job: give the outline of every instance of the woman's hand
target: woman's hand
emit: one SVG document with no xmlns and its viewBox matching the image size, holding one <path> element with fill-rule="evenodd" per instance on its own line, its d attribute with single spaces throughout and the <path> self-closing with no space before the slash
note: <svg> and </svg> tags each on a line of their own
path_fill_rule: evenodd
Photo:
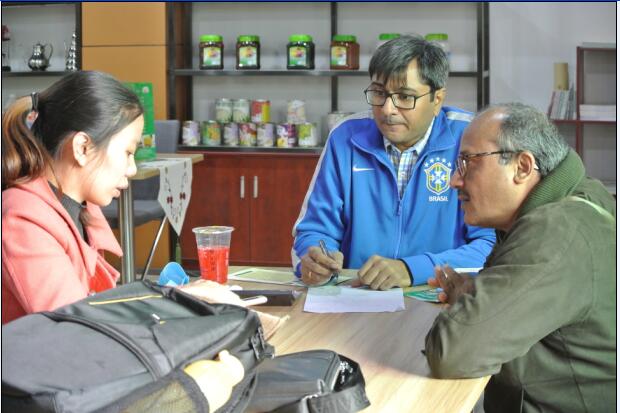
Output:
<svg viewBox="0 0 620 413">
<path fill-rule="evenodd" d="M 184 369 L 185 373 L 194 379 L 209 403 L 209 411 L 214 412 L 228 401 L 231 395 L 233 387 L 243 379 L 244 375 L 244 368 L 241 362 L 236 357 L 231 355 L 227 350 L 222 350 L 218 356 L 218 360 L 200 360 L 190 364 Z"/>
<path fill-rule="evenodd" d="M 178 288 L 185 292 L 210 303 L 216 303 L 231 304 L 245 307 L 260 304 L 267 301 L 266 297 L 257 298 L 252 300 L 243 300 L 226 286 L 213 281 L 205 280 L 201 279 L 185 285 L 177 287 Z"/>
</svg>

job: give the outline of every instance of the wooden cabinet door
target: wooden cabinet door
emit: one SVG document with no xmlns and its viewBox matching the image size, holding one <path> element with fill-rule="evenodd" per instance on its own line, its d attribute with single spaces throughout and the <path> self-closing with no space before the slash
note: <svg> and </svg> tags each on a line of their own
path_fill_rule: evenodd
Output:
<svg viewBox="0 0 620 413">
<path fill-rule="evenodd" d="M 181 236 L 181 245 L 184 264 L 191 268 L 198 268 L 196 243 L 192 228 L 199 226 L 218 225 L 231 226 L 235 228 L 232 234 L 231 240 L 230 263 L 235 264 L 245 264 L 250 262 L 250 250 L 249 246 L 250 232 L 249 223 L 250 199 L 251 195 L 247 189 L 249 185 L 247 175 L 245 179 L 245 187 L 243 187 L 242 158 L 235 154 L 223 154 L 205 153 L 205 160 L 194 165 L 191 198 L 189 206 L 187 211 Z"/>
<path fill-rule="evenodd" d="M 102 46 L 123 45 L 127 46 L 146 45 L 166 45 L 166 2 L 83 2 L 82 7 L 82 42 L 84 47 L 95 46 Z"/>
<path fill-rule="evenodd" d="M 293 226 L 299 215 L 302 204 L 318 160 L 318 154 L 291 154 L 281 155 L 253 156 L 246 164 L 246 177 L 252 202 L 250 214 L 251 229 L 250 236 L 250 253 L 252 262 L 256 265 L 276 265 L 291 266 L 291 250 L 293 242 L 292 231 Z"/>
<path fill-rule="evenodd" d="M 166 46 L 109 46 L 87 47 L 82 48 L 83 55 L 82 66 L 83 70 L 94 70 L 103 71 L 112 75 L 123 82 L 151 82 L 153 86 L 154 119 L 167 119 L 166 97 L 167 93 L 166 74 Z"/>
</svg>

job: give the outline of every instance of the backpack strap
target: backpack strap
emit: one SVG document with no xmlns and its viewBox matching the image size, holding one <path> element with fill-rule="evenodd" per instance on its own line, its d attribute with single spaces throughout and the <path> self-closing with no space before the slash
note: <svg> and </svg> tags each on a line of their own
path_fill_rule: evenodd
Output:
<svg viewBox="0 0 620 413">
<path fill-rule="evenodd" d="M 339 355 L 341 362 L 348 366 L 346 376 L 342 376 L 345 382 L 340 383 L 333 392 L 320 396 L 308 396 L 307 401 L 308 409 L 310 413 L 319 413 L 332 412 L 336 413 L 345 412 L 356 412 L 362 410 L 370 405 L 370 403 L 366 395 L 365 388 L 365 381 L 358 363 L 342 355 Z"/>
<path fill-rule="evenodd" d="M 576 196 L 570 196 L 566 198 L 573 201 L 577 201 L 582 202 L 590 206 L 594 209 L 601 215 L 604 217 L 613 224 L 615 224 L 616 220 L 612 214 L 600 206 L 590 201 L 580 197 Z"/>
<path fill-rule="evenodd" d="M 307 400 L 310 413 L 335 412 L 356 412 L 362 410 L 370 405 L 365 393 L 365 385 L 363 381 L 356 383 L 350 387 L 337 392 L 311 398 Z"/>
</svg>

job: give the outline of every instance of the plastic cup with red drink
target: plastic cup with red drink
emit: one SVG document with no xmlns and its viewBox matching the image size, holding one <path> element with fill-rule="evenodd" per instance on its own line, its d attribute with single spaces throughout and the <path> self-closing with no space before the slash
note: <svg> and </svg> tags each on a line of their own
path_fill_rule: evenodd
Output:
<svg viewBox="0 0 620 413">
<path fill-rule="evenodd" d="M 193 228 L 196 237 L 199 265 L 202 279 L 214 281 L 223 284 L 227 283 L 231 234 L 234 228 L 226 226 L 207 226 Z"/>
</svg>

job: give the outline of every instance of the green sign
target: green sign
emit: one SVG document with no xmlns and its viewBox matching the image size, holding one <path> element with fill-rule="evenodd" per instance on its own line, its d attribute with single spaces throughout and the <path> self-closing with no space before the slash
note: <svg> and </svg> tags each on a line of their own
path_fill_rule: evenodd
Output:
<svg viewBox="0 0 620 413">
<path fill-rule="evenodd" d="M 135 157 L 137 161 L 143 160 L 156 159 L 156 145 L 154 119 L 153 88 L 152 83 L 148 82 L 126 82 L 125 85 L 137 95 L 144 109 L 144 127 L 140 144 L 136 152 Z"/>
</svg>

